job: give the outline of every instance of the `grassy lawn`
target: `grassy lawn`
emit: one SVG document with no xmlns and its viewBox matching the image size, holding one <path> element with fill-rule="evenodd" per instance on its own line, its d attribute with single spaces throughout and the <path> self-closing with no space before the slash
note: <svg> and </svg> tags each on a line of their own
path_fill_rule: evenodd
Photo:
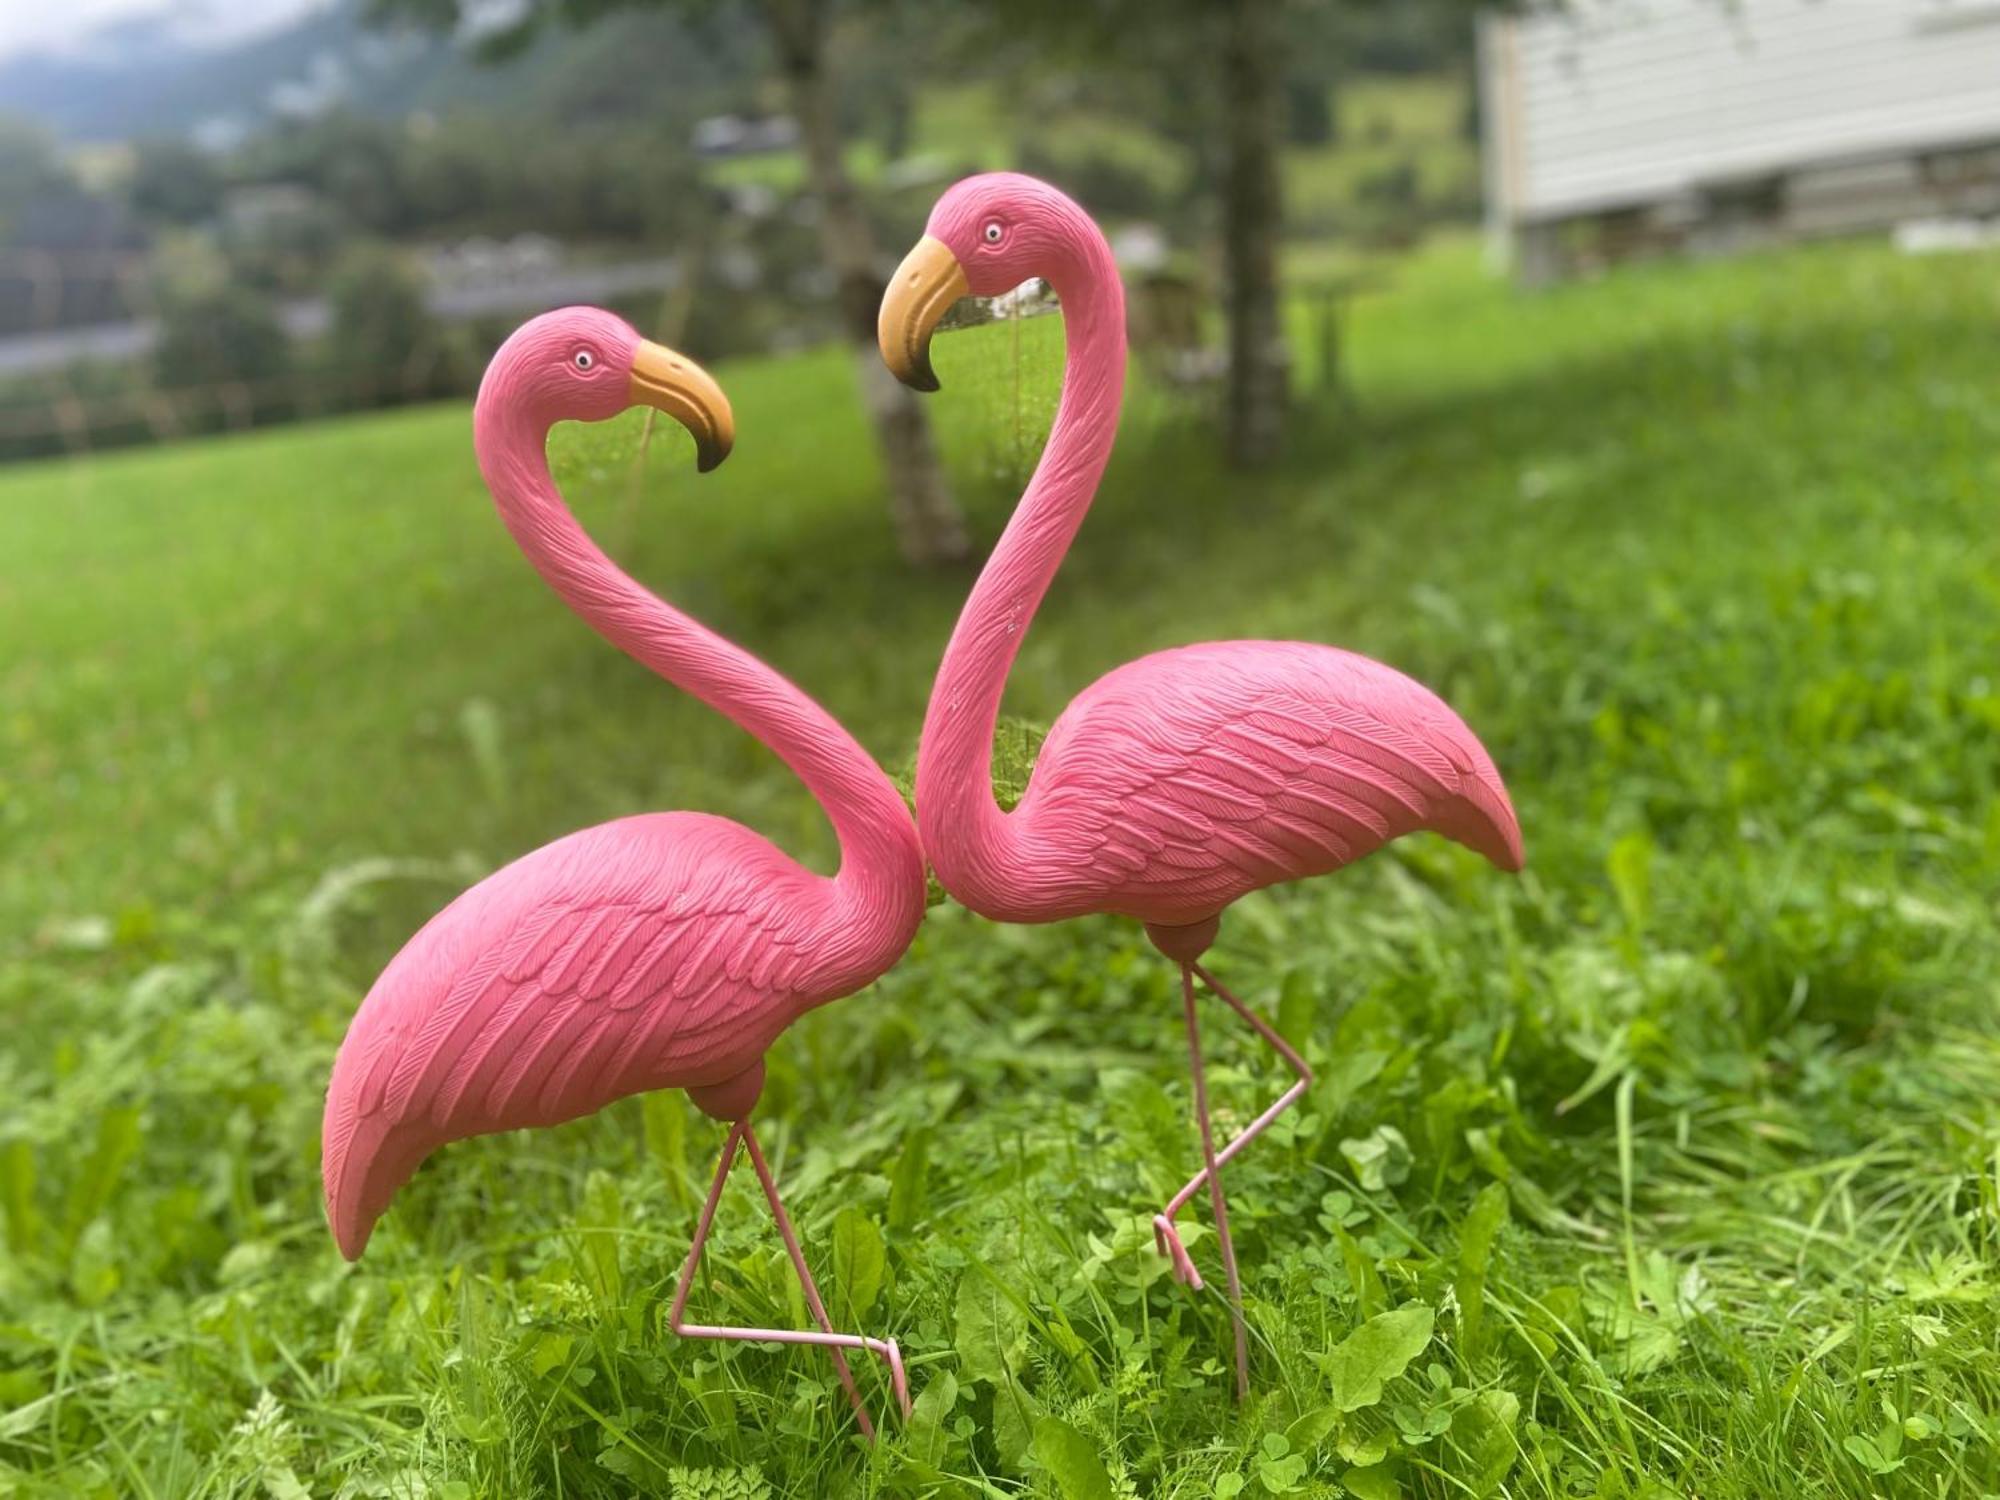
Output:
<svg viewBox="0 0 2000 1500">
<path fill-rule="evenodd" d="M 1254 481 L 1221 472 L 1199 409 L 1140 390 L 1103 495 L 1025 648 L 1008 707 L 1044 721 L 1099 671 L 1152 647 L 1229 635 L 1298 635 L 1367 650 L 1433 683 L 1481 731 L 1516 794 L 1531 864 L 1516 881 L 1429 837 L 1319 883 L 1242 902 L 1225 924 L 1216 967 L 1299 1039 L 1322 1078 L 1307 1107 L 1228 1170 L 1254 1334 L 1255 1399 L 1231 1402 L 1225 1307 L 1171 1285 L 1144 1226 L 1196 1157 L 1170 971 L 1124 922 L 1001 930 L 940 906 L 905 963 L 872 991 L 807 1019 L 775 1049 L 763 1116 L 781 1180 L 843 1324 L 897 1335 L 911 1360 L 918 1415 L 872 1452 L 858 1441 L 825 1361 L 800 1352 L 680 1343 L 665 1308 L 719 1133 L 675 1094 L 628 1102 L 577 1126 L 451 1147 L 406 1190 L 357 1268 L 338 1260 L 317 1203 L 318 1104 L 332 1050 L 367 981 L 420 919 L 476 874 L 577 824 L 662 805 L 723 810 L 824 861 L 831 837 L 770 757 L 591 638 L 520 563 L 476 481 L 463 408 L 439 408 L 0 475 L 0 1215 L 0 1496 L 1053 1495 L 1953 1496 L 2000 1492 L 2000 795 L 2000 315 L 1994 258 L 1903 260 L 1867 246 L 1634 273 L 1532 296 L 1485 281 L 1466 247 L 1408 261 L 1349 321 L 1353 406 L 1319 395 L 1288 462 Z M 729 466 L 697 479 L 685 438 L 624 423 L 557 434 L 559 470 L 585 519 L 638 573 L 804 682 L 888 760 L 906 759 L 965 577 L 914 579 L 896 564 L 843 354 L 724 367 L 742 442 Z M 1000 525 L 1048 419 L 1060 328 L 1048 319 L 941 338 L 935 414 L 981 533 Z M 732 1184 L 695 1308 L 716 1322 L 801 1322 L 783 1255 L 747 1178 Z M 1218 1103 L 1239 1124 L 1277 1087 L 1270 1055 L 1211 1024 Z M 1219 1284 L 1212 1236 L 1191 1250 Z"/>
</svg>

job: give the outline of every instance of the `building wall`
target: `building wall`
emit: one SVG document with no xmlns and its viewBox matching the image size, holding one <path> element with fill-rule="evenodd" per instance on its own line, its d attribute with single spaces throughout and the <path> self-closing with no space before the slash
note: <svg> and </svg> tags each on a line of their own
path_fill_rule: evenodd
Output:
<svg viewBox="0 0 2000 1500">
<path fill-rule="evenodd" d="M 2000 0 L 1571 0 L 1567 12 L 1490 21 L 1482 34 L 1482 88 L 1489 133 L 1486 164 L 1489 204 L 1500 229 L 1729 193 L 1732 184 L 1790 175 L 1801 167 L 1899 157 L 2000 139 Z"/>
</svg>

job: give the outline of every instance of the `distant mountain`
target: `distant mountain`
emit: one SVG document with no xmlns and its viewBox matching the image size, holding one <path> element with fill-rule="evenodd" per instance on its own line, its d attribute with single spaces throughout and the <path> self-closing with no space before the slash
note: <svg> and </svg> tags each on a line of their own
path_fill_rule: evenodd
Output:
<svg viewBox="0 0 2000 1500">
<path fill-rule="evenodd" d="M 376 68 L 363 73 L 352 65 L 363 40 L 353 4 L 314 13 L 275 32 L 232 45 L 208 48 L 181 41 L 163 21 L 133 23 L 101 34 L 76 54 L 22 55 L 0 63 L 0 98 L 9 110 L 31 116 L 64 137 L 75 140 L 116 140 L 142 135 L 186 132 L 232 124 L 241 128 L 270 117 L 281 108 L 285 90 L 304 88 L 338 74 L 379 88 Z M 433 40 L 414 43 L 423 53 L 448 51 L 446 43 Z"/>
<path fill-rule="evenodd" d="M 550 34 L 505 64 L 489 65 L 450 39 L 412 30 L 371 29 L 361 21 L 362 0 L 337 1 L 264 35 L 213 47 L 187 42 L 160 21 L 125 23 L 75 53 L 17 56 L 0 62 L 0 110 L 30 117 L 67 140 L 100 143 L 153 135 L 195 135 L 222 143 L 280 117 L 316 114 L 336 107 L 385 117 L 480 103 L 570 120 L 642 112 L 666 89 L 719 96 L 745 69 L 747 38 L 706 33 L 696 39 L 663 13 L 616 13 L 585 31 Z"/>
</svg>

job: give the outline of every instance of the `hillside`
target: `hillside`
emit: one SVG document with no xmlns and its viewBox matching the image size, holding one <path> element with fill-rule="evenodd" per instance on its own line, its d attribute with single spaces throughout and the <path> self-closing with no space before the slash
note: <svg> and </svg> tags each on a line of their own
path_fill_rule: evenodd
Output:
<svg viewBox="0 0 2000 1500">
<path fill-rule="evenodd" d="M 204 130 L 242 132 L 287 113 L 336 107 L 387 117 L 477 104 L 572 120 L 649 114 L 664 94 L 727 88 L 739 53 L 732 38 L 706 33 L 703 47 L 692 46 L 682 25 L 664 11 L 615 13 L 586 30 L 545 38 L 517 57 L 494 63 L 479 58 L 463 43 L 408 28 L 377 29 L 362 23 L 367 0 L 334 0 L 330 5 L 268 35 L 215 48 L 196 47 L 149 35 L 78 57 L 23 55 L 0 62 L 0 101 L 73 142 L 98 142 Z"/>
</svg>

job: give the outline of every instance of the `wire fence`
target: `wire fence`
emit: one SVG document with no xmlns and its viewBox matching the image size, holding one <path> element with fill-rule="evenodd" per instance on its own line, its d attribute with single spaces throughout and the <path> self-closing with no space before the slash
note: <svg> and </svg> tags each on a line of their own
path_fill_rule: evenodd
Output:
<svg viewBox="0 0 2000 1500">
<path fill-rule="evenodd" d="M 162 387 L 139 383 L 122 390 L 83 392 L 68 381 L 53 381 L 44 392 L 23 391 L 0 397 L 0 456 L 24 456 L 23 448 L 76 453 L 146 441 L 165 441 L 206 432 L 247 429 L 270 422 L 306 418 L 451 394 L 453 387 L 435 379 L 436 359 L 423 356 L 394 371 L 321 369 L 278 376 Z"/>
</svg>

